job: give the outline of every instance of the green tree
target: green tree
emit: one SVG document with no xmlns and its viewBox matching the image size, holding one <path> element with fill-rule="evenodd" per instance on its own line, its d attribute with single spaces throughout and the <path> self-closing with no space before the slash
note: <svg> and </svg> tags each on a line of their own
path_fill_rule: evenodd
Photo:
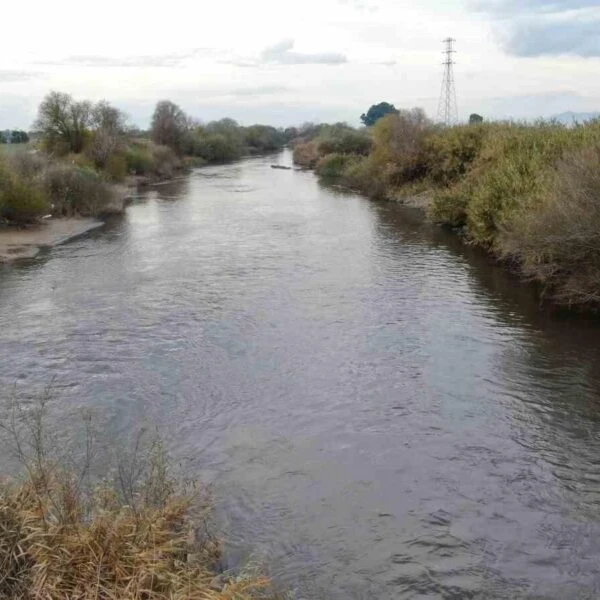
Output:
<svg viewBox="0 0 600 600">
<path fill-rule="evenodd" d="M 184 111 L 176 104 L 168 100 L 164 100 L 157 103 L 152 119 L 151 130 L 151 136 L 153 141 L 159 144 L 168 146 L 179 154 L 183 154 L 186 150 L 189 143 L 189 135 L 190 123 L 188 118 Z"/>
<path fill-rule="evenodd" d="M 478 124 L 483 122 L 484 120 L 483 116 L 480 115 L 476 113 L 474 113 L 470 115 L 469 120 L 469 124 L 473 125 L 474 124 Z"/>
<path fill-rule="evenodd" d="M 11 133 L 11 137 L 12 143 L 18 143 L 16 144 L 22 143 L 20 144 L 29 142 L 29 136 L 25 131 L 21 130 L 13 130 Z"/>
<path fill-rule="evenodd" d="M 52 150 L 59 149 L 68 152 L 79 153 L 83 150 L 85 141 L 89 133 L 89 127 L 91 123 L 92 111 L 92 103 L 85 101 L 76 101 L 68 94 L 53 91 L 46 96 L 39 107 L 35 128 L 39 131 L 47 147 Z"/>
<path fill-rule="evenodd" d="M 374 125 L 377 121 L 388 114 L 398 114 L 399 111 L 395 107 L 395 106 L 387 102 L 383 102 L 371 106 L 368 110 L 366 114 L 362 114 L 360 118 L 364 125 L 369 127 Z"/>
</svg>

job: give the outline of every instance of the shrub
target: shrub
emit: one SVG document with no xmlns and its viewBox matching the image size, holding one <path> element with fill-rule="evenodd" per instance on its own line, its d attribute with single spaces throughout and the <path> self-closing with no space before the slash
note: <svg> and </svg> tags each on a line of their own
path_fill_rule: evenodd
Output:
<svg viewBox="0 0 600 600">
<path fill-rule="evenodd" d="M 106 183 L 94 170 L 56 163 L 50 166 L 44 173 L 42 179 L 42 184 L 52 204 L 52 213 L 57 216 L 99 216 L 114 199 L 114 192 L 111 186 Z"/>
<path fill-rule="evenodd" d="M 315 168 L 316 173 L 321 177 L 325 179 L 333 179 L 340 178 L 350 166 L 356 162 L 357 158 L 351 155 L 339 154 L 329 154 L 319 159 Z"/>
<path fill-rule="evenodd" d="M 481 125 L 473 125 L 439 129 L 434 132 L 424 140 L 423 159 L 426 165 L 427 176 L 432 183 L 436 185 L 448 186 L 456 182 L 465 175 L 480 152 L 485 135 L 491 132 L 492 128 Z"/>
<path fill-rule="evenodd" d="M 500 236 L 500 245 L 504 255 L 518 259 L 525 274 L 541 282 L 557 301 L 567 304 L 600 303 L 600 145 L 568 152 L 559 162 L 555 174 L 547 188 L 547 193 L 539 205 L 529 210 L 523 210 L 505 227 Z"/>
<path fill-rule="evenodd" d="M 398 114 L 389 114 L 378 120 L 372 130 L 373 140 L 372 159 L 381 171 L 382 175 L 387 178 L 387 184 L 394 187 L 400 186 L 425 176 L 427 172 L 425 163 L 423 159 L 423 149 L 427 136 L 431 133 L 433 125 L 427 118 L 421 109 L 400 110 Z"/>
<path fill-rule="evenodd" d="M 245 128 L 243 132 L 245 143 L 251 153 L 270 152 L 280 149 L 284 144 L 286 140 L 283 132 L 273 127 L 261 125 L 254 125 Z"/>
<path fill-rule="evenodd" d="M 229 135 L 225 132 L 217 132 L 197 131 L 192 141 L 191 152 L 193 155 L 198 156 L 208 162 L 226 162 L 240 158 L 243 152 L 243 147 L 236 135 Z"/>
<path fill-rule="evenodd" d="M 0 184 L 0 216 L 8 221 L 20 224 L 25 224 L 33 222 L 50 211 L 50 206 L 47 197 L 41 189 L 20 177 L 14 174 L 7 174 L 5 172 L 4 176 L 0 173 L 2 180 Z"/>
<path fill-rule="evenodd" d="M 318 144 L 315 140 L 298 144 L 294 147 L 293 154 L 293 162 L 305 168 L 314 168 L 319 160 L 319 155 Z"/>
<path fill-rule="evenodd" d="M 33 179 L 38 176 L 48 163 L 47 159 L 43 156 L 41 154 L 23 151 L 19 151 L 10 156 L 8 163 L 12 172 L 25 179 Z"/>
<path fill-rule="evenodd" d="M 466 210 L 468 202 L 468 195 L 457 187 L 439 191 L 434 195 L 432 204 L 430 206 L 428 212 L 429 216 L 436 222 L 454 227 L 463 227 L 466 223 L 467 215 Z"/>
<path fill-rule="evenodd" d="M 106 162 L 104 168 L 106 175 L 113 181 L 118 182 L 122 182 L 125 178 L 127 174 L 127 161 L 124 155 L 120 153 L 110 154 Z"/>
<path fill-rule="evenodd" d="M 173 177 L 177 171 L 182 165 L 182 161 L 170 147 L 158 145 L 152 142 L 142 142 L 138 141 L 127 147 L 124 154 L 127 170 L 136 175 L 144 175 L 160 179 L 167 179 Z"/>
<path fill-rule="evenodd" d="M 385 176 L 381 172 L 378 166 L 371 156 L 349 163 L 343 173 L 341 179 L 341 183 L 346 186 L 361 192 L 371 198 L 376 199 L 384 199 L 388 197 L 389 189 Z"/>
<path fill-rule="evenodd" d="M 152 164 L 153 160 L 152 155 L 147 145 L 142 145 L 138 143 L 134 143 L 128 147 L 125 152 L 125 159 L 128 172 L 138 175 L 143 175 L 149 173 L 152 168 Z"/>
<path fill-rule="evenodd" d="M 320 155 L 333 154 L 331 153 L 346 154 L 366 155 L 370 152 L 372 145 L 372 141 L 370 136 L 366 130 L 356 130 L 345 125 L 329 126 L 322 129 L 318 137 L 318 151 Z"/>
<path fill-rule="evenodd" d="M 152 160 L 151 169 L 151 174 L 161 179 L 165 179 L 172 178 L 181 167 L 182 165 L 181 161 L 175 153 L 170 147 L 153 144 L 150 147 Z"/>
<path fill-rule="evenodd" d="M 92 476 L 100 466 L 94 451 L 97 442 L 90 419 L 85 420 L 84 447 L 68 453 L 49 429 L 47 403 L 28 403 L 27 408 L 10 406 L 1 413 L 0 429 L 6 447 L 23 465 L 24 479 L 0 484 L 0 598 L 42 598 L 49 600 L 76 598 L 83 600 L 166 600 L 190 598 L 209 600 L 271 598 L 268 579 L 257 573 L 242 571 L 239 576 L 219 573 L 220 544 L 210 532 L 210 497 L 202 487 L 174 476 L 168 455 L 160 439 L 148 440 L 141 434 L 136 437 L 133 450 L 117 457 L 114 477 L 95 481 Z"/>
</svg>

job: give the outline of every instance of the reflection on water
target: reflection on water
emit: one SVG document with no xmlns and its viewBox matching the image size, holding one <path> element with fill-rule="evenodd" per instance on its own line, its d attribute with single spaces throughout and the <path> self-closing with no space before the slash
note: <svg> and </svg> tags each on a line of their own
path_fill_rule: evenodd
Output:
<svg viewBox="0 0 600 600">
<path fill-rule="evenodd" d="M 599 325 L 592 320 L 559 318 L 541 310 L 534 288 L 519 284 L 485 256 L 460 244 L 455 237 L 427 224 L 414 211 L 321 187 L 310 173 L 270 169 L 273 160 L 289 161 L 289 155 L 197 170 L 190 177 L 145 191 L 124 217 L 33 262 L 0 270 L 1 382 L 31 391 L 56 375 L 66 424 L 74 407 L 91 406 L 98 413 L 107 436 L 122 441 L 144 420 L 158 423 L 185 464 L 216 484 L 232 564 L 253 552 L 268 555 L 274 576 L 306 598 L 593 598 L 600 590 L 600 370 Z"/>
</svg>

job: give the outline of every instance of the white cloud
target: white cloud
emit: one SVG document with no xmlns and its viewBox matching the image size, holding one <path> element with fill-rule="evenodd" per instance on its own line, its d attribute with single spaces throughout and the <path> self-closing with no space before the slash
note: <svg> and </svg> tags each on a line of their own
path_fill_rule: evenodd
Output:
<svg viewBox="0 0 600 600">
<path fill-rule="evenodd" d="M 449 35 L 457 38 L 456 80 L 460 114 L 466 118 L 471 111 L 501 116 L 526 106 L 530 117 L 544 108 L 543 103 L 519 103 L 518 96 L 560 93 L 552 99 L 557 111 L 580 110 L 572 94 L 574 89 L 591 105 L 600 102 L 599 60 L 594 57 L 598 36 L 584 28 L 553 42 L 569 46 L 570 57 L 548 49 L 547 30 L 532 29 L 532 25 L 569 19 L 589 19 L 597 7 L 597 0 L 536 0 L 526 3 L 515 0 L 350 0 L 305 0 L 301 4 L 272 0 L 223 0 L 213 3 L 172 0 L 160 10 L 152 10 L 142 0 L 104 0 L 102 10 L 94 11 L 93 26 L 81 17 L 80 0 L 56 0 L 44 3 L 23 0 L 3 6 L 3 21 L 28 24 L 27 44 L 23 44 L 19 28 L 3 29 L 3 51 L 0 55 L 0 127 L 28 127 L 40 100 L 50 89 L 63 90 L 79 98 L 107 99 L 126 109 L 135 121 L 144 126 L 157 99 L 170 98 L 201 119 L 228 115 L 242 122 L 262 121 L 290 125 L 304 119 L 347 119 L 355 123 L 370 104 L 385 100 L 404 108 L 419 105 L 435 116 L 441 80 L 441 40 Z M 488 102 L 489 98 L 503 97 L 502 103 Z"/>
</svg>

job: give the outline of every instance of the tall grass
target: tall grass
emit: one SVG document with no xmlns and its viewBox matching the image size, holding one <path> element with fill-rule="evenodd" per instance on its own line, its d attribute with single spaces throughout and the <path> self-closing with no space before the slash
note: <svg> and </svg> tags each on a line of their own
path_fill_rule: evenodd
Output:
<svg viewBox="0 0 600 600">
<path fill-rule="evenodd" d="M 569 128 L 553 122 L 541 122 L 531 125 L 519 123 L 484 123 L 445 128 L 432 124 L 418 108 L 382 118 L 367 132 L 371 139 L 368 155 L 357 152 L 332 152 L 333 145 L 327 141 L 328 127 L 315 128 L 314 137 L 297 144 L 294 150 L 294 160 L 327 179 L 333 178 L 374 198 L 394 198 L 418 187 L 430 188 L 436 193 L 428 214 L 435 222 L 462 228 L 467 239 L 519 267 L 524 275 L 542 283 L 547 297 L 571 305 L 600 305 L 600 255 L 596 233 L 600 228 L 600 186 L 597 179 L 600 168 L 600 121 Z"/>
<path fill-rule="evenodd" d="M 219 572 L 221 545 L 210 531 L 210 497 L 203 487 L 174 477 L 164 445 L 158 439 L 139 434 L 129 452 L 121 455 L 112 473 L 103 479 L 94 479 L 97 442 L 90 417 L 83 420 L 83 444 L 76 460 L 61 450 L 62 445 L 49 428 L 50 396 L 46 395 L 32 406 L 13 399 L 4 409 L 0 427 L 3 442 L 23 466 L 24 474 L 20 479 L 0 482 L 0 599 L 11 599 L 152 600 L 182 599 L 217 600 L 273 598 L 268 579 L 251 569 L 235 575 Z"/>
</svg>

